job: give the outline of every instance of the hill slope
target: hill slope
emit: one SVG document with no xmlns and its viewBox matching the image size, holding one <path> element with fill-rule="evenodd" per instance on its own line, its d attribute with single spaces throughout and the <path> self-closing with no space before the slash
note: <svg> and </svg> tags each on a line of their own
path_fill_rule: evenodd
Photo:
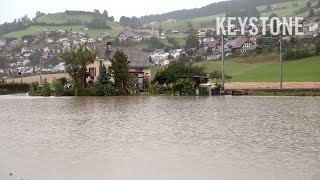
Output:
<svg viewBox="0 0 320 180">
<path fill-rule="evenodd" d="M 124 28 L 117 23 L 106 20 L 107 25 L 111 27 L 111 29 L 99 29 L 91 28 L 87 31 L 81 29 L 83 25 L 81 24 L 85 24 L 93 20 L 94 20 L 95 16 L 91 15 L 83 14 L 85 15 L 72 15 L 64 13 L 53 13 L 55 14 L 50 14 L 40 17 L 35 20 L 38 25 L 31 26 L 24 30 L 17 31 L 13 32 L 3 35 L 3 37 L 7 38 L 8 37 L 12 37 L 21 38 L 21 36 L 28 35 L 38 35 L 40 32 L 48 30 L 50 31 L 59 30 L 70 30 L 87 33 L 91 38 L 95 38 L 99 36 L 102 32 L 106 31 L 110 33 L 112 37 L 116 37 L 123 29 Z M 69 23 L 70 25 L 67 24 Z"/>
<path fill-rule="evenodd" d="M 156 25 L 155 27 L 157 28 L 160 26 L 165 29 L 170 29 L 172 30 L 182 28 L 186 28 L 188 23 L 188 21 L 193 23 L 194 28 L 205 28 L 212 27 L 214 26 L 213 21 L 217 17 L 221 17 L 225 16 L 225 12 L 222 13 L 209 16 L 208 16 L 193 18 L 181 20 L 177 20 L 177 22 L 173 23 L 164 22 Z M 294 17 L 296 16 L 305 17 L 308 15 L 309 11 L 304 12 L 297 14 L 295 12 L 305 7 L 306 7 L 306 5 L 309 0 L 291 0 L 291 1 L 279 3 L 280 9 L 276 10 L 272 10 L 265 12 L 261 12 L 261 16 L 266 17 L 268 17 L 273 13 L 277 14 L 280 17 Z M 311 0 L 311 2 L 319 2 L 316 0 Z M 266 5 L 268 4 L 264 4 L 262 5 Z"/>
</svg>

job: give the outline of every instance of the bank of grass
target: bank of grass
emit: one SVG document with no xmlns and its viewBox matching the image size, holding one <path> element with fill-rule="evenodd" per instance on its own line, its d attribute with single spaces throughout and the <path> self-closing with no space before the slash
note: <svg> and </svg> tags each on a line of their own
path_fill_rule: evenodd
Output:
<svg viewBox="0 0 320 180">
<path fill-rule="evenodd" d="M 232 75 L 232 82 L 278 82 L 280 70 L 279 61 L 275 60 L 269 61 L 267 56 L 260 60 L 256 63 L 252 61 L 247 62 L 245 61 L 242 62 L 237 59 L 230 59 L 225 62 L 225 71 L 227 75 Z M 284 61 L 283 66 L 283 80 L 286 82 L 320 82 L 320 56 L 315 56 L 297 60 Z M 209 73 L 215 70 L 221 70 L 221 61 L 203 61 L 195 64 L 199 66 L 204 65 Z M 263 62 L 263 59 L 266 59 L 266 62 Z"/>
<path fill-rule="evenodd" d="M 257 91 L 249 91 L 249 95 L 252 96 L 320 96 L 320 92 L 273 92 Z"/>
</svg>

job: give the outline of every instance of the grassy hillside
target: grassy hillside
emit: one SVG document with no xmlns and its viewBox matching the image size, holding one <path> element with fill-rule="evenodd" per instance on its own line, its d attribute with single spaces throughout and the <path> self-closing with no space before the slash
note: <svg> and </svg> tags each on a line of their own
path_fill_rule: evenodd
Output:
<svg viewBox="0 0 320 180">
<path fill-rule="evenodd" d="M 48 15 L 37 18 L 37 20 L 35 21 L 39 22 L 52 23 L 61 24 L 66 23 L 73 20 L 81 20 L 83 22 L 89 22 L 95 17 L 91 15 L 68 15 L 65 13 L 55 13 L 53 14 L 48 14 Z"/>
<path fill-rule="evenodd" d="M 123 29 L 123 27 L 118 24 L 113 22 L 107 21 L 108 25 L 111 26 L 111 30 L 103 29 L 89 29 L 88 31 L 80 30 L 81 26 L 79 25 L 75 25 L 67 26 L 63 25 L 59 26 L 32 26 L 24 30 L 13 32 L 3 35 L 3 37 L 15 37 L 19 38 L 24 35 L 36 35 L 45 30 L 70 30 L 87 33 L 90 37 L 94 38 L 98 37 L 101 33 L 102 32 L 106 31 L 110 33 L 112 37 L 116 37 Z M 38 22 L 43 22 L 48 24 L 52 23 L 59 24 L 63 24 L 73 20 L 80 20 L 85 23 L 86 22 L 90 22 L 94 17 L 95 16 L 87 15 L 68 15 L 64 13 L 57 13 L 53 14 L 49 14 L 39 18 L 35 20 Z"/>
<path fill-rule="evenodd" d="M 299 16 L 304 17 L 308 15 L 310 13 L 308 12 L 307 12 L 296 15 L 294 12 L 299 10 L 300 9 L 304 7 L 306 7 L 307 2 L 309 1 L 314 2 L 318 2 L 315 0 L 297 0 L 288 2 L 282 3 L 280 3 L 280 5 L 281 9 L 268 12 L 265 12 L 260 15 L 266 17 L 270 16 L 271 13 L 275 13 L 280 17 L 290 17 Z"/>
<path fill-rule="evenodd" d="M 275 61 L 263 63 L 242 63 L 237 61 L 229 60 L 225 62 L 225 70 L 227 74 L 232 75 L 233 79 L 231 80 L 234 82 L 275 82 L 279 81 L 279 73 L 280 69 L 278 61 Z M 320 56 L 316 56 L 312 57 L 298 60 L 286 61 L 284 63 L 283 68 L 284 76 L 283 74 L 284 81 L 289 82 L 320 82 Z M 221 70 L 221 65 L 220 61 L 206 61 L 197 63 L 197 65 L 204 65 L 206 66 L 208 74 L 214 70 Z M 153 69 L 152 75 L 154 76 L 160 68 L 158 67 Z"/>
<path fill-rule="evenodd" d="M 307 16 L 310 12 L 306 12 L 296 15 L 294 12 L 304 7 L 306 7 L 306 5 L 309 0 L 295 0 L 289 2 L 279 3 L 281 9 L 261 13 L 261 16 L 265 17 L 269 17 L 271 13 L 275 13 L 280 17 L 293 17 L 298 16 L 303 17 Z M 218 14 L 210 16 L 198 18 L 193 18 L 195 19 L 177 21 L 176 23 L 161 23 L 156 26 L 157 29 L 160 25 L 161 26 L 165 29 L 172 29 L 170 30 L 176 29 L 183 28 L 187 27 L 187 22 L 189 21 L 193 23 L 194 28 L 199 28 L 212 27 L 213 25 L 213 20 L 217 17 L 222 17 L 226 15 L 223 12 L 222 14 Z M 310 0 L 312 2 L 319 2 L 316 0 Z"/>
<path fill-rule="evenodd" d="M 227 74 L 231 74 L 233 77 L 232 81 L 237 82 L 274 82 L 279 81 L 279 70 L 280 72 L 279 62 L 259 63 L 254 64 L 233 62 L 228 60 L 225 64 L 225 69 Z M 302 82 L 306 81 L 315 82 L 320 82 L 320 56 L 311 57 L 299 60 L 285 61 L 283 65 L 283 75 L 284 81 L 293 82 Z M 205 64 L 207 68 L 208 72 L 212 72 L 214 70 L 220 70 L 221 64 L 220 62 L 216 62 L 210 61 L 212 62 L 205 62 L 199 63 L 200 65 Z"/>
<path fill-rule="evenodd" d="M 182 28 L 186 28 L 188 23 L 188 21 L 192 22 L 192 23 L 194 27 L 195 28 L 208 27 L 212 27 L 213 25 L 213 20 L 217 17 L 221 17 L 225 15 L 223 14 L 218 14 L 216 15 L 210 16 L 198 18 L 196 18 L 188 20 L 182 20 L 178 21 L 175 23 L 166 23 L 168 22 L 158 24 L 156 27 L 157 28 L 160 26 L 165 29 L 170 29 L 172 30 Z"/>
</svg>

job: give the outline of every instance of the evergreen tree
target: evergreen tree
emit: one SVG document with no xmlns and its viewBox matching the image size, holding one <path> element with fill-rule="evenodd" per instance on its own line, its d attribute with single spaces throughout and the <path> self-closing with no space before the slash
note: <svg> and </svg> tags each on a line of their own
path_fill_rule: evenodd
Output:
<svg viewBox="0 0 320 180">
<path fill-rule="evenodd" d="M 199 48 L 199 39 L 197 35 L 198 34 L 192 33 L 188 35 L 186 42 L 185 49 L 195 48 Z"/>
<path fill-rule="evenodd" d="M 107 68 L 103 65 L 100 69 L 100 74 L 94 87 L 96 97 L 97 96 L 101 96 L 110 95 L 109 93 L 108 95 L 108 90 L 110 86 L 110 77 L 107 71 Z"/>
<path fill-rule="evenodd" d="M 314 10 L 312 9 L 310 9 L 308 17 L 312 17 L 315 16 Z"/>
<path fill-rule="evenodd" d="M 115 84 L 119 89 L 123 89 L 124 88 L 124 84 L 128 81 L 129 77 L 128 74 L 129 64 L 128 57 L 121 51 L 117 51 L 113 57 L 111 61 L 112 65 L 109 67 L 110 71 L 114 78 Z"/>
</svg>

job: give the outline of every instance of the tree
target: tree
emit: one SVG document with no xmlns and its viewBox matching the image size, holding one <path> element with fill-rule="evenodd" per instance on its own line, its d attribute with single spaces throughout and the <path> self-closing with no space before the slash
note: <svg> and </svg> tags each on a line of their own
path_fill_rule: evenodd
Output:
<svg viewBox="0 0 320 180">
<path fill-rule="evenodd" d="M 162 25 L 161 27 L 160 25 L 158 29 L 159 33 L 159 36 L 161 36 L 163 31 Z"/>
<path fill-rule="evenodd" d="M 94 9 L 94 14 L 101 14 L 99 10 L 98 9 Z"/>
<path fill-rule="evenodd" d="M 206 32 L 205 35 L 206 38 L 213 37 L 213 34 L 210 32 Z"/>
<path fill-rule="evenodd" d="M 113 57 L 111 61 L 111 65 L 112 64 L 109 68 L 111 74 L 113 75 L 115 84 L 119 89 L 123 89 L 124 87 L 124 83 L 128 81 L 129 77 L 128 74 L 129 64 L 128 57 L 121 51 L 117 51 Z"/>
<path fill-rule="evenodd" d="M 194 33 L 192 33 L 188 35 L 186 42 L 185 49 L 195 48 L 199 48 L 199 41 L 198 36 Z"/>
<path fill-rule="evenodd" d="M 83 89 L 86 85 L 86 72 L 87 68 L 86 67 L 90 62 L 96 58 L 96 52 L 89 50 L 87 47 L 81 46 L 78 48 L 73 47 L 70 51 L 66 51 L 59 55 L 66 62 L 65 67 L 66 65 L 66 71 L 70 76 L 73 81 L 74 91 L 75 91 L 75 95 L 81 95 L 81 93 Z"/>
<path fill-rule="evenodd" d="M 8 67 L 8 59 L 4 56 L 0 56 L 0 69 L 4 69 Z"/>
<path fill-rule="evenodd" d="M 320 54 L 320 40 L 318 40 L 315 45 L 315 54 L 318 55 Z"/>
<path fill-rule="evenodd" d="M 95 18 L 91 20 L 88 24 L 89 29 L 90 28 L 103 29 L 111 29 L 110 25 L 109 27 L 105 19 L 101 17 L 95 17 Z"/>
<path fill-rule="evenodd" d="M 103 16 L 106 18 L 108 18 L 108 11 L 106 10 L 103 11 Z"/>
<path fill-rule="evenodd" d="M 311 8 L 311 4 L 312 5 L 310 1 L 308 1 L 306 6 L 309 8 Z"/>
<path fill-rule="evenodd" d="M 310 9 L 308 17 L 312 17 L 315 16 L 314 10 L 312 9 Z"/>
<path fill-rule="evenodd" d="M 104 96 L 109 94 L 105 94 L 107 93 L 107 90 L 111 83 L 110 80 L 110 76 L 107 71 L 107 68 L 103 65 L 100 69 L 100 74 L 94 87 L 95 91 L 95 95 L 100 96 Z"/>
<path fill-rule="evenodd" d="M 268 11 L 272 10 L 271 4 L 268 4 L 266 7 L 267 12 Z"/>
<path fill-rule="evenodd" d="M 157 72 L 153 82 L 157 82 L 162 85 L 162 84 L 166 83 L 169 84 L 177 82 L 178 79 L 182 77 L 187 77 L 198 76 L 202 76 L 200 77 L 206 76 L 205 67 L 203 66 L 195 66 L 193 63 L 180 60 L 176 61 L 173 61 L 165 68 Z"/>
<path fill-rule="evenodd" d="M 153 64 L 154 64 L 154 62 L 151 56 L 149 56 L 148 61 Z"/>
</svg>

